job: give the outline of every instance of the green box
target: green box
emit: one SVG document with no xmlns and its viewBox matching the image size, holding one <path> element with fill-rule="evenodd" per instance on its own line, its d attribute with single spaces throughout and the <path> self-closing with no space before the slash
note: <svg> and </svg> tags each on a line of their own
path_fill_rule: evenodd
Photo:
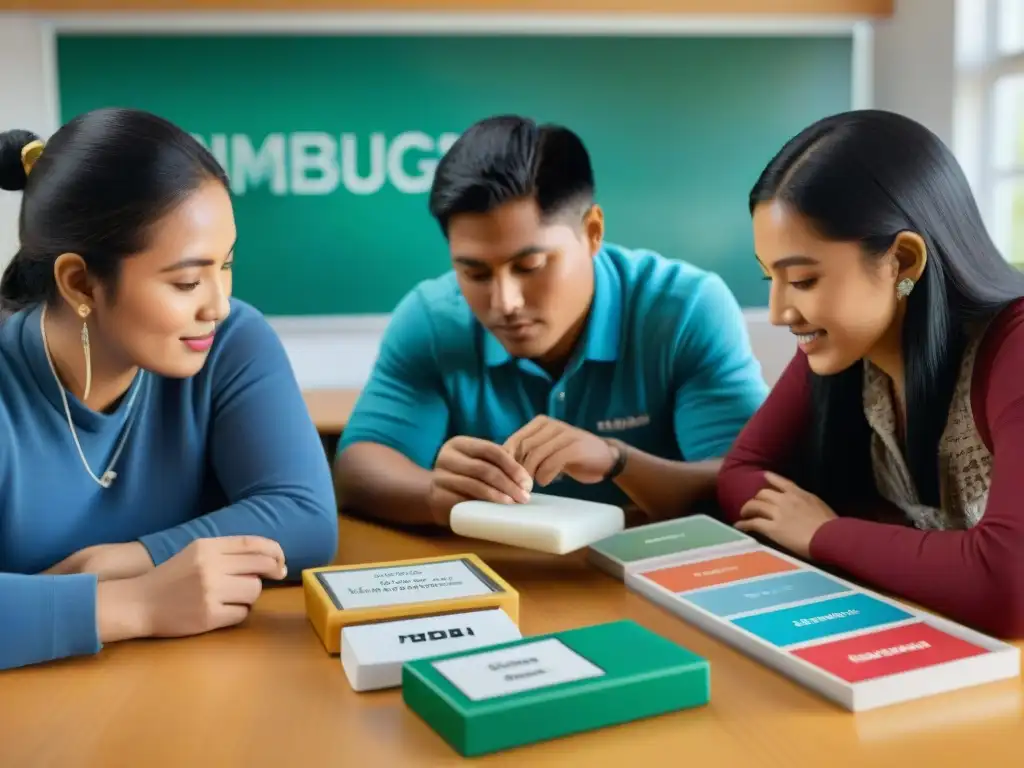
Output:
<svg viewBox="0 0 1024 768">
<path fill-rule="evenodd" d="M 402 673 L 403 701 L 462 756 L 475 756 L 707 704 L 710 699 L 710 666 L 707 660 L 627 619 L 498 644 L 484 649 L 407 662 Z"/>
</svg>

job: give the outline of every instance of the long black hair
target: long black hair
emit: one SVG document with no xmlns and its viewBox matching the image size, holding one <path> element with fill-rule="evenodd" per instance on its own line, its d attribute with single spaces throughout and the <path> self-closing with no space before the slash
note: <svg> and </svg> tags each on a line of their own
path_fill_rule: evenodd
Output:
<svg viewBox="0 0 1024 768">
<path fill-rule="evenodd" d="M 146 248 L 152 225 L 170 211 L 205 181 L 214 180 L 228 187 L 227 177 L 215 158 L 186 131 L 160 117 L 140 110 L 112 108 L 83 113 L 60 128 L 50 139 L 28 174 L 22 162 L 22 149 L 39 136 L 21 129 L 0 133 L 0 188 L 13 191 L 24 190 L 19 220 L 19 248 L 0 278 L 0 316 L 56 298 L 54 263 L 62 253 L 76 253 L 83 258 L 90 273 L 115 288 L 121 260 Z"/>
<path fill-rule="evenodd" d="M 945 426 L 971 322 L 988 320 L 1024 293 L 1024 276 L 1003 258 L 986 229 L 967 180 L 952 153 L 934 133 L 907 117 L 880 110 L 857 110 L 821 119 L 790 140 L 765 168 L 749 195 L 750 212 L 763 202 L 776 200 L 802 215 L 819 235 L 832 241 L 859 242 L 867 259 L 883 256 L 900 232 L 916 232 L 926 243 L 927 261 L 923 274 L 908 298 L 902 332 L 907 417 L 905 457 L 922 504 L 940 507 L 937 445 Z M 809 470 L 803 484 L 830 503 L 863 497 L 870 488 L 869 431 L 862 405 L 862 367 L 858 364 L 832 376 L 810 375 L 814 417 L 809 429 Z"/>
</svg>

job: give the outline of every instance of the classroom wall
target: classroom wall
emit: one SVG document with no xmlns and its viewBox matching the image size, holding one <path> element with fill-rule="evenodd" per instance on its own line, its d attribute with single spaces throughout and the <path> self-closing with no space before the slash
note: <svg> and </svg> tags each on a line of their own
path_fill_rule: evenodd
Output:
<svg viewBox="0 0 1024 768">
<path fill-rule="evenodd" d="M 810 14 L 823 15 L 868 14 L 882 16 L 892 13 L 893 0 L 585 0 L 435 0 L 260 0 L 256 3 L 251 0 L 0 0 L 0 10 L 25 11 L 84 11 L 93 12 L 122 11 L 196 11 L 209 12 L 261 10 L 266 11 L 375 11 L 422 12 L 436 14 L 449 12 L 520 12 L 569 13 L 573 12 L 634 14 L 644 13 L 736 15 L 741 14 Z"/>
<path fill-rule="evenodd" d="M 871 48 L 864 60 L 866 88 L 860 97 L 876 106 L 899 111 L 924 123 L 952 146 L 955 77 L 953 73 L 955 0 L 897 0 L 892 18 L 875 23 Z M 303 388 L 361 386 L 374 361 L 386 316 L 345 321 L 334 327 L 296 317 L 274 321 Z M 54 107 L 46 87 L 50 75 L 44 69 L 49 58 L 39 21 L 28 15 L 2 14 L 0 26 L 0 128 L 21 127 L 48 134 L 55 123 Z M 753 345 L 769 383 L 777 378 L 796 348 L 789 331 L 771 327 L 764 310 L 747 310 L 746 315 Z M 0 265 L 4 265 L 17 248 L 17 195 L 1 194 L 0 199 Z"/>
</svg>

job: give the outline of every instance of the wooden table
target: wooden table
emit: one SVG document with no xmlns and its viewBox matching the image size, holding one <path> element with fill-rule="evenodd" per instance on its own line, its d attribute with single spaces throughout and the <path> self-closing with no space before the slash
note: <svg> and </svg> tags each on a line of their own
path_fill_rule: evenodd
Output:
<svg viewBox="0 0 1024 768">
<path fill-rule="evenodd" d="M 312 389 L 303 391 L 303 395 L 313 421 L 319 431 L 323 434 L 340 434 L 344 428 L 359 396 L 360 390 L 356 389 Z"/>
<path fill-rule="evenodd" d="M 341 434 L 346 425 L 360 393 L 360 389 L 312 389 L 303 391 L 303 396 L 312 419 L 319 433 L 327 456 L 333 461 Z"/>
<path fill-rule="evenodd" d="M 306 621 L 300 587 L 267 589 L 244 625 L 194 638 L 124 643 L 110 646 L 97 656 L 0 673 L 0 765 L 15 768 L 241 768 L 446 766 L 462 760 L 403 704 L 398 690 L 358 694 L 351 692 L 337 657 L 328 657 Z M 667 766 L 830 768 L 881 766 L 1018 766 L 1024 749 L 1024 707 L 1020 680 L 1001 682 L 854 716 L 694 629 L 585 564 L 579 554 L 559 558 L 445 536 L 419 537 L 341 518 L 339 562 L 349 563 L 475 551 L 521 591 L 521 629 L 528 635 L 628 617 L 710 659 L 712 666 L 712 700 L 710 706 L 479 758 L 485 764 L 524 766 Z"/>
</svg>

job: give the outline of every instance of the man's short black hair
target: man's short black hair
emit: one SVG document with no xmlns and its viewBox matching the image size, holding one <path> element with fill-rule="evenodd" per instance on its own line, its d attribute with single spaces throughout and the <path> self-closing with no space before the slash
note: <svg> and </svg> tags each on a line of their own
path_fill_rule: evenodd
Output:
<svg viewBox="0 0 1024 768">
<path fill-rule="evenodd" d="M 503 115 L 488 118 L 476 123 L 463 133 L 441 160 L 436 169 L 429 201 L 430 211 L 447 237 L 449 221 L 455 215 L 465 213 L 485 213 L 513 200 L 534 198 L 545 220 L 564 215 L 581 218 L 593 202 L 595 187 L 590 158 L 581 138 L 567 128 L 556 125 L 540 125 L 526 117 Z"/>
</svg>

